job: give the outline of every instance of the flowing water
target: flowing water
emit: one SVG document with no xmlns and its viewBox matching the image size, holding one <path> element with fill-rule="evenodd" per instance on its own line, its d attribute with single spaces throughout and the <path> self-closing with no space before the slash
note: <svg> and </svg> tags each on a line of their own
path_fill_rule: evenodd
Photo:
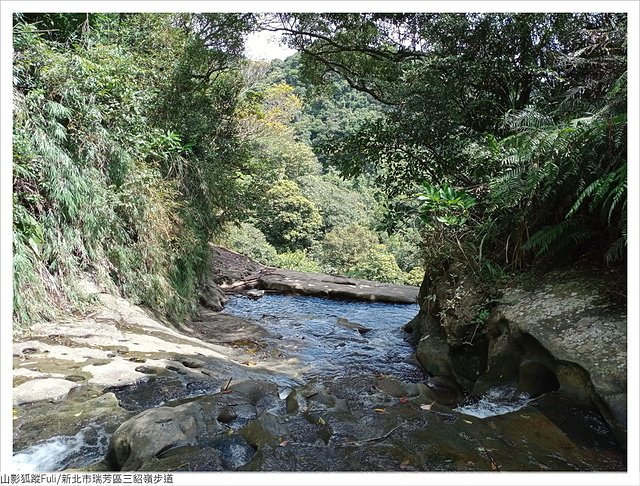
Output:
<svg viewBox="0 0 640 486">
<path fill-rule="evenodd" d="M 455 411 L 480 418 L 486 418 L 516 411 L 521 409 L 531 402 L 531 398 L 526 394 L 521 394 L 511 387 L 506 386 L 504 387 L 497 387 L 489 390 L 483 395 L 466 403 L 461 404 Z"/>
<path fill-rule="evenodd" d="M 260 337 L 277 348 L 282 355 L 297 362 L 303 370 L 303 381 L 324 380 L 346 383 L 357 402 L 357 387 L 372 377 L 391 376 L 408 383 L 428 383 L 429 378 L 411 357 L 415 351 L 402 327 L 418 313 L 418 306 L 333 300 L 289 295 L 268 294 L 258 300 L 232 295 L 223 313 L 257 322 L 267 333 Z M 13 459 L 20 471 L 51 471 L 85 467 L 104 457 L 111 436 L 99 424 L 83 428 L 76 435 L 53 437 L 17 452 Z M 596 453 L 617 450 L 601 417 L 589 411 L 574 410 L 553 397 L 548 397 L 543 405 L 552 412 L 554 422 L 561 424 L 568 435 L 574 436 Z M 536 401 L 509 388 L 499 387 L 460 405 L 450 414 L 436 414 L 439 418 L 455 420 L 457 413 L 482 419 L 510 417 L 509 413 L 525 408 L 518 419 L 533 420 L 531 405 L 536 406 Z M 162 388 L 162 382 L 152 380 L 115 393 L 124 409 L 137 411 L 161 405 L 172 400 L 220 392 L 219 387 L 179 391 L 183 395 L 173 396 Z M 250 459 L 244 446 L 230 439 L 218 448 L 231 468 L 242 466 Z M 280 384 L 280 399 L 285 398 L 293 386 Z M 613 453 L 612 468 L 620 468 L 623 460 Z M 576 415 L 587 417 L 591 422 L 585 425 L 583 420 L 575 421 Z M 352 328 L 360 326 L 367 329 L 364 333 Z M 373 420 L 385 417 L 374 412 Z M 560 458 L 558 468 L 563 469 L 565 465 Z M 151 395 L 157 402 L 145 401 Z M 507 425 L 510 429 L 522 427 L 518 425 Z M 513 424 L 513 415 L 505 423 Z M 533 468 L 545 468 L 544 462 Z M 463 423 L 473 423 L 465 419 Z"/>
<path fill-rule="evenodd" d="M 110 437 L 106 432 L 104 427 L 100 425 L 93 425 L 82 429 L 73 436 L 59 436 L 48 439 L 14 454 L 13 459 L 17 472 L 37 472 L 58 471 L 70 468 L 81 468 L 89 465 L 101 459 L 107 452 Z"/>
<path fill-rule="evenodd" d="M 223 312 L 257 321 L 268 330 L 280 338 L 279 348 L 289 355 L 296 357 L 309 368 L 305 378 L 322 377 L 332 377 L 357 374 L 389 374 L 405 380 L 414 381 L 424 380 L 425 376 L 419 367 L 406 361 L 414 351 L 401 327 L 418 314 L 418 305 L 372 303 L 276 294 L 269 294 L 256 301 L 243 297 L 231 297 Z M 350 322 L 360 324 L 371 330 L 362 334 L 355 329 L 346 328 L 337 323 L 339 319 L 346 319 Z"/>
</svg>

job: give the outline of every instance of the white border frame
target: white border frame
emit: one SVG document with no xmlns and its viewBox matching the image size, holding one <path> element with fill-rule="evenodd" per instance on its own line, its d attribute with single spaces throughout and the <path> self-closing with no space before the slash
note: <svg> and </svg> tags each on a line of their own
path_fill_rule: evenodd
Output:
<svg viewBox="0 0 640 486">
<path fill-rule="evenodd" d="M 330 11 L 341 12 L 375 11 L 492 12 L 564 12 L 577 11 L 628 12 L 628 73 L 629 133 L 628 172 L 629 183 L 628 200 L 628 297 L 628 425 L 628 473 L 431 473 L 238 473 L 174 473 L 174 483 L 199 485 L 220 484 L 262 484 L 279 486 L 305 484 L 381 484 L 400 483 L 404 485 L 432 484 L 533 485 L 537 484 L 624 485 L 640 485 L 638 430 L 639 408 L 638 391 L 639 381 L 638 350 L 640 318 L 639 313 L 639 227 L 640 191 L 639 138 L 640 128 L 638 119 L 639 97 L 638 61 L 640 57 L 639 19 L 640 5 L 637 0 L 601 1 L 585 0 L 517 1 L 365 1 L 257 1 L 253 0 L 219 1 L 34 1 L 3 0 L 0 5 L 0 96 L 2 109 L 0 113 L 0 238 L 0 384 L 2 392 L 0 404 L 0 451 L 0 472 L 12 473 L 12 415 L 11 411 L 12 367 L 12 222 L 11 218 L 12 172 L 11 128 L 12 119 L 12 16 L 14 12 L 56 11 L 61 12 L 107 12 L 112 11 L 145 12 L 217 11 L 224 12 Z"/>
</svg>

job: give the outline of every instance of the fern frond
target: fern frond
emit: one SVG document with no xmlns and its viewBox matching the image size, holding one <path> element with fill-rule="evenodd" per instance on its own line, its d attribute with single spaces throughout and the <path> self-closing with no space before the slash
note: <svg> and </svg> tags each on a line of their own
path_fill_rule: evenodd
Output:
<svg viewBox="0 0 640 486">
<path fill-rule="evenodd" d="M 523 246 L 523 250 L 527 251 L 532 250 L 536 250 L 536 257 L 553 256 L 563 250 L 581 245 L 596 236 L 598 233 L 583 226 L 583 221 L 576 219 L 567 219 L 553 226 L 544 227 L 533 234 Z"/>
<path fill-rule="evenodd" d="M 607 250 L 604 255 L 604 259 L 607 265 L 621 261 L 626 257 L 627 243 L 627 239 L 624 235 L 616 240 Z"/>
</svg>

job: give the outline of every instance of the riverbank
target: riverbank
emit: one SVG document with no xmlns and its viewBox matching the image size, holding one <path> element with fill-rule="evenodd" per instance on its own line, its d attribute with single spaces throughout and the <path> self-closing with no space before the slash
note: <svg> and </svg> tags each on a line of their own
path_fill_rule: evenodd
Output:
<svg viewBox="0 0 640 486">
<path fill-rule="evenodd" d="M 558 389 L 533 399 L 519 395 L 515 388 L 490 389 L 481 400 L 469 401 L 440 376 L 422 373 L 402 328 L 419 306 L 271 294 L 256 301 L 242 295 L 228 295 L 226 311 L 218 312 L 205 308 L 190 322 L 177 328 L 141 308 L 86 283 L 83 287 L 96 303 L 88 315 L 33 326 L 30 335 L 14 343 L 14 452 L 24 468 L 35 467 L 30 461 L 55 446 L 71 452 L 52 466 L 59 469 L 197 471 L 234 470 L 284 471 L 295 470 L 426 471 L 625 470 L 625 456 L 597 409 L 571 400 Z M 235 289 L 251 269 L 248 263 L 241 271 L 231 268 L 241 278 L 214 279 L 209 283 Z M 345 322 L 360 324 L 361 328 L 345 326 Z"/>
</svg>

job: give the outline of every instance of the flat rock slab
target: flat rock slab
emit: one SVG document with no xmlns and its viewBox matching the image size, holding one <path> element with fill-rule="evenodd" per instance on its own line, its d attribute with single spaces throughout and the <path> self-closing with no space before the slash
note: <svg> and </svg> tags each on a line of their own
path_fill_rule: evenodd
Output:
<svg viewBox="0 0 640 486">
<path fill-rule="evenodd" d="M 224 291 L 229 292 L 258 288 L 258 292 L 249 290 L 251 298 L 259 298 L 259 291 L 269 290 L 284 293 L 289 293 L 330 298 L 405 304 L 413 304 L 417 302 L 419 287 L 404 285 L 398 285 L 359 279 L 267 267 L 244 256 L 222 247 L 211 245 L 213 265 L 210 270 L 213 281 L 219 284 Z"/>
<path fill-rule="evenodd" d="M 269 268 L 262 272 L 258 279 L 258 288 L 268 290 L 314 296 L 365 301 L 371 301 L 404 304 L 412 304 L 417 302 L 419 287 L 404 285 L 396 285 L 372 281 L 320 274 L 294 271 L 281 269 Z"/>
<path fill-rule="evenodd" d="M 66 398 L 70 390 L 78 386 L 76 382 L 58 378 L 43 378 L 41 379 L 34 379 L 26 382 L 14 388 L 13 393 L 13 399 L 14 405 L 19 405 L 43 401 L 56 401 Z"/>
</svg>

